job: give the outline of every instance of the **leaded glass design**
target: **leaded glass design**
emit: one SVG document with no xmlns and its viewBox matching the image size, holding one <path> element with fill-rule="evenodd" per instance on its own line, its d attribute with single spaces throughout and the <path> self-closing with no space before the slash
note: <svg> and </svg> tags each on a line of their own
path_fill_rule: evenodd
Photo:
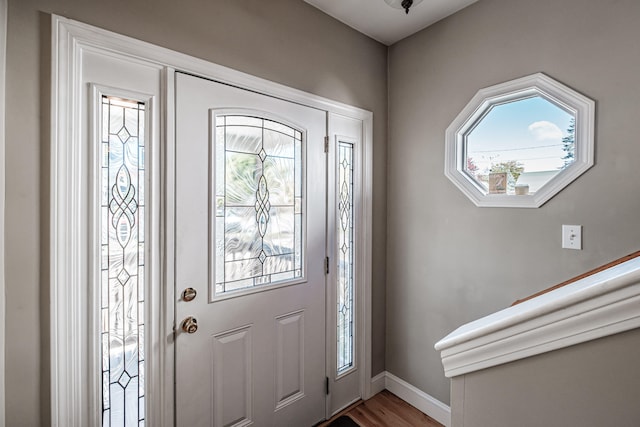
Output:
<svg viewBox="0 0 640 427">
<path fill-rule="evenodd" d="M 145 208 L 144 195 L 145 173 L 144 148 L 145 103 L 113 97 L 101 96 L 101 164 L 100 175 L 101 197 L 100 213 L 101 231 L 101 272 L 100 289 L 101 315 L 102 415 L 102 425 L 112 427 L 145 426 L 144 339 L 145 247 L 144 232 Z"/>
<path fill-rule="evenodd" d="M 216 127 L 214 156 L 215 184 L 215 294 L 271 284 L 302 277 L 303 273 L 303 218 L 304 210 L 302 133 L 294 128 L 265 118 L 242 115 L 218 115 L 215 120 Z"/>
<path fill-rule="evenodd" d="M 339 375 L 352 367 L 354 362 L 354 335 L 353 331 L 354 301 L 354 276 L 353 272 L 354 242 L 353 181 L 354 174 L 353 163 L 353 154 L 354 148 L 353 144 L 339 141 L 338 148 L 338 236 L 337 313 L 337 371 Z"/>
</svg>

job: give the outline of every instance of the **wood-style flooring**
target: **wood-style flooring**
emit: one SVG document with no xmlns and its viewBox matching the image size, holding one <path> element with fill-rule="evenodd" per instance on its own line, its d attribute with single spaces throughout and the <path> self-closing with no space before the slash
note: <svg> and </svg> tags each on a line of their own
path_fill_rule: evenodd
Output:
<svg viewBox="0 0 640 427">
<path fill-rule="evenodd" d="M 385 390 L 366 401 L 361 401 L 354 404 L 335 416 L 330 420 L 319 425 L 318 427 L 326 427 L 334 419 L 342 415 L 347 415 L 362 427 L 414 427 L 418 426 L 433 427 L 443 427 L 442 425 L 417 409 L 393 394 L 387 390 Z"/>
</svg>

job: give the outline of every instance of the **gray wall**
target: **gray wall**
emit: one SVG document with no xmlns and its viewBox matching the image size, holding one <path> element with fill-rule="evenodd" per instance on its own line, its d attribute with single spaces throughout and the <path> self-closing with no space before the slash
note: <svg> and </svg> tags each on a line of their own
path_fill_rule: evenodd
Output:
<svg viewBox="0 0 640 427">
<path fill-rule="evenodd" d="M 608 337 L 454 378 L 452 382 L 452 427 L 516 427 L 565 427 L 569 426 L 592 427 L 612 426 L 621 427 L 637 427 L 640 423 L 640 406 L 638 402 L 638 391 L 640 387 L 640 329 Z"/>
<path fill-rule="evenodd" d="M 10 0 L 7 55 L 6 282 L 7 303 L 6 336 L 7 426 L 32 426 L 48 424 L 48 240 L 48 122 L 49 13 L 55 13 L 158 44 L 303 90 L 374 111 L 374 234 L 373 281 L 374 373 L 386 369 L 446 403 L 449 399 L 449 384 L 432 344 L 461 324 L 507 306 L 511 301 L 638 249 L 640 233 L 636 220 L 640 205 L 640 168 L 636 167 L 640 154 L 635 126 L 640 98 L 638 44 L 640 4 L 637 0 L 535 0 L 483 0 L 428 29 L 393 46 L 389 52 L 389 145 L 387 150 L 387 48 L 359 34 L 299 0 L 138 0 Z M 479 88 L 539 71 L 544 72 L 598 101 L 595 167 L 541 208 L 533 210 L 475 208 L 443 175 L 444 130 Z M 560 225 L 565 222 L 584 225 L 584 251 L 560 250 Z M 385 330 L 385 274 L 387 279 Z"/>
<path fill-rule="evenodd" d="M 374 112 L 373 279 L 373 374 L 384 370 L 385 333 L 385 261 L 387 65 L 386 47 L 358 33 L 299 0 L 110 0 L 9 0 L 7 61 L 6 191 L 6 288 L 7 300 L 6 325 L 6 418 L 8 427 L 49 425 L 49 317 L 47 248 L 48 222 L 49 79 L 50 13 L 58 14 L 199 57 L 296 88 L 367 109 Z"/>
<path fill-rule="evenodd" d="M 638 53 L 640 4 L 637 0 L 483 0 L 391 47 L 389 55 L 389 94 L 387 297 L 386 369 L 445 403 L 449 401 L 449 381 L 444 376 L 439 354 L 433 349 L 434 343 L 462 324 L 508 306 L 513 301 L 639 249 L 640 175 L 640 146 L 637 129 L 640 101 L 640 57 Z M 596 165 L 540 209 L 476 208 L 444 175 L 444 131 L 478 89 L 540 71 L 597 100 L 596 141 Z M 583 224 L 583 251 L 561 250 L 561 224 Z"/>
</svg>

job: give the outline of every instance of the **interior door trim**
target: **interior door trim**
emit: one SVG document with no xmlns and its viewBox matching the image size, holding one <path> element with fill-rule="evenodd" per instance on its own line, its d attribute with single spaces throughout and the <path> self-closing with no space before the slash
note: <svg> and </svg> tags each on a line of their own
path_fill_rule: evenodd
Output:
<svg viewBox="0 0 640 427">
<path fill-rule="evenodd" d="M 364 203 L 361 221 L 364 230 L 360 244 L 364 248 L 363 283 L 363 310 L 361 384 L 362 398 L 371 396 L 371 332 L 372 126 L 373 116 L 371 112 L 266 80 L 197 58 L 52 14 L 51 123 L 51 184 L 49 264 L 50 268 L 51 416 L 53 426 L 81 427 L 95 424 L 95 417 L 89 414 L 89 398 L 86 382 L 89 375 L 86 356 L 88 315 L 85 308 L 87 301 L 88 260 L 84 254 L 90 241 L 85 229 L 76 225 L 88 224 L 89 206 L 83 179 L 86 174 L 86 129 L 82 125 L 83 113 L 83 62 L 90 53 L 115 62 L 124 61 L 156 73 L 163 83 L 157 95 L 159 100 L 160 157 L 155 160 L 162 174 L 153 178 L 159 189 L 155 196 L 162 197 L 158 230 L 162 251 L 152 265 L 150 273 L 161 292 L 156 295 L 151 310 L 158 323 L 147 339 L 158 345 L 147 355 L 151 364 L 148 374 L 149 386 L 154 392 L 147 397 L 147 424 L 159 426 L 173 426 L 173 328 L 175 322 L 173 308 L 172 256 L 173 185 L 174 127 L 173 74 L 176 69 L 202 77 L 338 114 L 362 120 L 364 129 L 363 183 Z M 108 83 L 95 81 L 99 85 Z"/>
<path fill-rule="evenodd" d="M 3 129 L 0 133 L 0 318 L 5 320 L 5 274 L 4 270 L 5 234 L 4 230 L 5 204 L 5 104 L 5 90 L 6 56 L 7 16 L 7 0 L 0 0 L 0 129 Z M 5 321 L 0 328 L 0 427 L 5 427 L 5 325 Z"/>
</svg>

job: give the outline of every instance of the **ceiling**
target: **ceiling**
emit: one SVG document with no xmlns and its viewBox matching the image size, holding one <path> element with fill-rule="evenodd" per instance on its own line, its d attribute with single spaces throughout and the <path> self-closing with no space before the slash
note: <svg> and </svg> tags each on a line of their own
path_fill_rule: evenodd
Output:
<svg viewBox="0 0 640 427">
<path fill-rule="evenodd" d="M 444 18 L 477 1 L 478 0 L 424 0 L 411 8 L 408 15 L 402 10 L 392 8 L 386 4 L 384 0 L 303 0 L 306 2 L 364 34 L 386 45 L 390 45 Z"/>
</svg>

